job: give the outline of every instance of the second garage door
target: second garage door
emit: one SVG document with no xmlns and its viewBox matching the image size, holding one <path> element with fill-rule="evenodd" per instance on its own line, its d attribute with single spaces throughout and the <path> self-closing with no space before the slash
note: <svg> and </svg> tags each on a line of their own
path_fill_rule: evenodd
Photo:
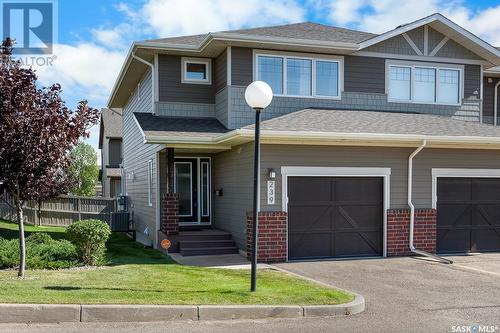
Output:
<svg viewBox="0 0 500 333">
<path fill-rule="evenodd" d="M 289 216 L 288 237 L 289 259 L 325 258 L 332 257 L 377 256 L 382 255 L 383 209 L 383 178 L 353 177 L 289 177 L 288 182 L 288 210 Z"/>
<path fill-rule="evenodd" d="M 443 253 L 454 252 L 500 251 L 500 179 L 494 178 L 439 178 L 437 184 L 437 251 Z"/>
</svg>

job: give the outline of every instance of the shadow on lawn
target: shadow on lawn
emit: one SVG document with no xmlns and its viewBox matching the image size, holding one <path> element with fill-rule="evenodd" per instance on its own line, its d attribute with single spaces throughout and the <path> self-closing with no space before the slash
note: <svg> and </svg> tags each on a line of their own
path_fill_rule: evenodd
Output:
<svg viewBox="0 0 500 333">
<path fill-rule="evenodd" d="M 44 286 L 43 289 L 54 291 L 65 291 L 63 292 L 72 291 L 88 290 L 111 291 L 116 291 L 121 292 L 125 291 L 130 292 L 145 292 L 166 293 L 170 294 L 181 293 L 186 293 L 186 291 L 184 290 L 173 291 L 156 289 L 139 289 L 127 288 L 105 287 L 90 287 L 68 286 Z M 221 290 L 217 292 L 223 294 L 227 294 L 242 295 L 246 293 L 236 290 Z M 191 289 L 187 292 L 201 294 L 206 293 L 212 293 L 215 291 L 209 289 L 203 290 L 191 290 Z"/>
</svg>

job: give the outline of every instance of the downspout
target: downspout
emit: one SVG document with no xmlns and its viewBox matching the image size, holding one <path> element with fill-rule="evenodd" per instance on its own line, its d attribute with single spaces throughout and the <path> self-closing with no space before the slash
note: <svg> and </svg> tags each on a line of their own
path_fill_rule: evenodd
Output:
<svg viewBox="0 0 500 333">
<path fill-rule="evenodd" d="M 422 150 L 423 150 L 427 143 L 427 141 L 423 140 L 421 145 L 409 156 L 408 165 L 408 205 L 410 209 L 409 248 L 411 252 L 437 260 L 444 263 L 451 264 L 453 261 L 438 256 L 425 251 L 420 250 L 415 248 L 414 243 L 414 230 L 415 212 L 415 208 L 412 201 L 412 184 L 413 162 L 413 158 Z"/>
<path fill-rule="evenodd" d="M 495 86 L 494 91 L 494 124 L 496 127 L 497 123 L 498 103 L 498 89 L 500 85 L 500 78 Z"/>
<path fill-rule="evenodd" d="M 131 56 L 135 59 L 144 64 L 145 64 L 151 68 L 151 81 L 152 79 L 151 86 L 151 90 L 152 102 L 151 100 L 152 106 L 152 113 L 155 114 L 155 75 L 154 64 L 151 63 L 135 55 L 135 52 L 132 52 Z"/>
</svg>

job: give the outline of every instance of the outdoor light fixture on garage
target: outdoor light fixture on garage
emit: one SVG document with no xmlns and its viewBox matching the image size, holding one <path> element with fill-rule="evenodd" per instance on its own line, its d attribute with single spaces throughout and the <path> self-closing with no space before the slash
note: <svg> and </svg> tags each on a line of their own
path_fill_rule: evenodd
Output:
<svg viewBox="0 0 500 333">
<path fill-rule="evenodd" d="M 254 163 L 253 206 L 252 242 L 251 273 L 251 290 L 253 293 L 256 289 L 257 250 L 258 211 L 259 209 L 259 190 L 260 156 L 260 112 L 272 102 L 273 94 L 271 87 L 266 83 L 262 81 L 254 81 L 246 88 L 245 95 L 245 99 L 247 103 L 255 112 L 256 117 L 255 124 L 255 144 Z"/>
</svg>

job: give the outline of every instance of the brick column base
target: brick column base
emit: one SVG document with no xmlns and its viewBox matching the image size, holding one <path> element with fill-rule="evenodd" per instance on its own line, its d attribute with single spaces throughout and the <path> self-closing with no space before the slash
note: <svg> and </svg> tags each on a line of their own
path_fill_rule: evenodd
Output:
<svg viewBox="0 0 500 333">
<path fill-rule="evenodd" d="M 287 218 L 287 212 L 276 211 L 272 212 L 259 212 L 258 236 L 257 241 L 258 251 L 257 256 L 258 262 L 264 262 L 268 263 L 273 262 L 282 262 L 286 261 L 287 250 L 286 246 Z M 248 260 L 251 260 L 252 250 L 252 237 L 253 215 L 251 212 L 247 214 L 247 256 Z"/>
<path fill-rule="evenodd" d="M 409 239 L 410 209 L 396 209 L 387 211 L 387 256 L 407 256 L 411 254 L 409 250 Z M 435 209 L 415 209 L 414 244 L 415 248 L 431 253 L 435 253 L 436 249 L 436 227 L 437 213 Z"/>
<path fill-rule="evenodd" d="M 179 205 L 178 194 L 174 193 L 168 193 L 163 196 L 162 200 L 161 223 L 161 231 L 167 235 L 171 235 L 178 234 L 179 228 Z"/>
</svg>

